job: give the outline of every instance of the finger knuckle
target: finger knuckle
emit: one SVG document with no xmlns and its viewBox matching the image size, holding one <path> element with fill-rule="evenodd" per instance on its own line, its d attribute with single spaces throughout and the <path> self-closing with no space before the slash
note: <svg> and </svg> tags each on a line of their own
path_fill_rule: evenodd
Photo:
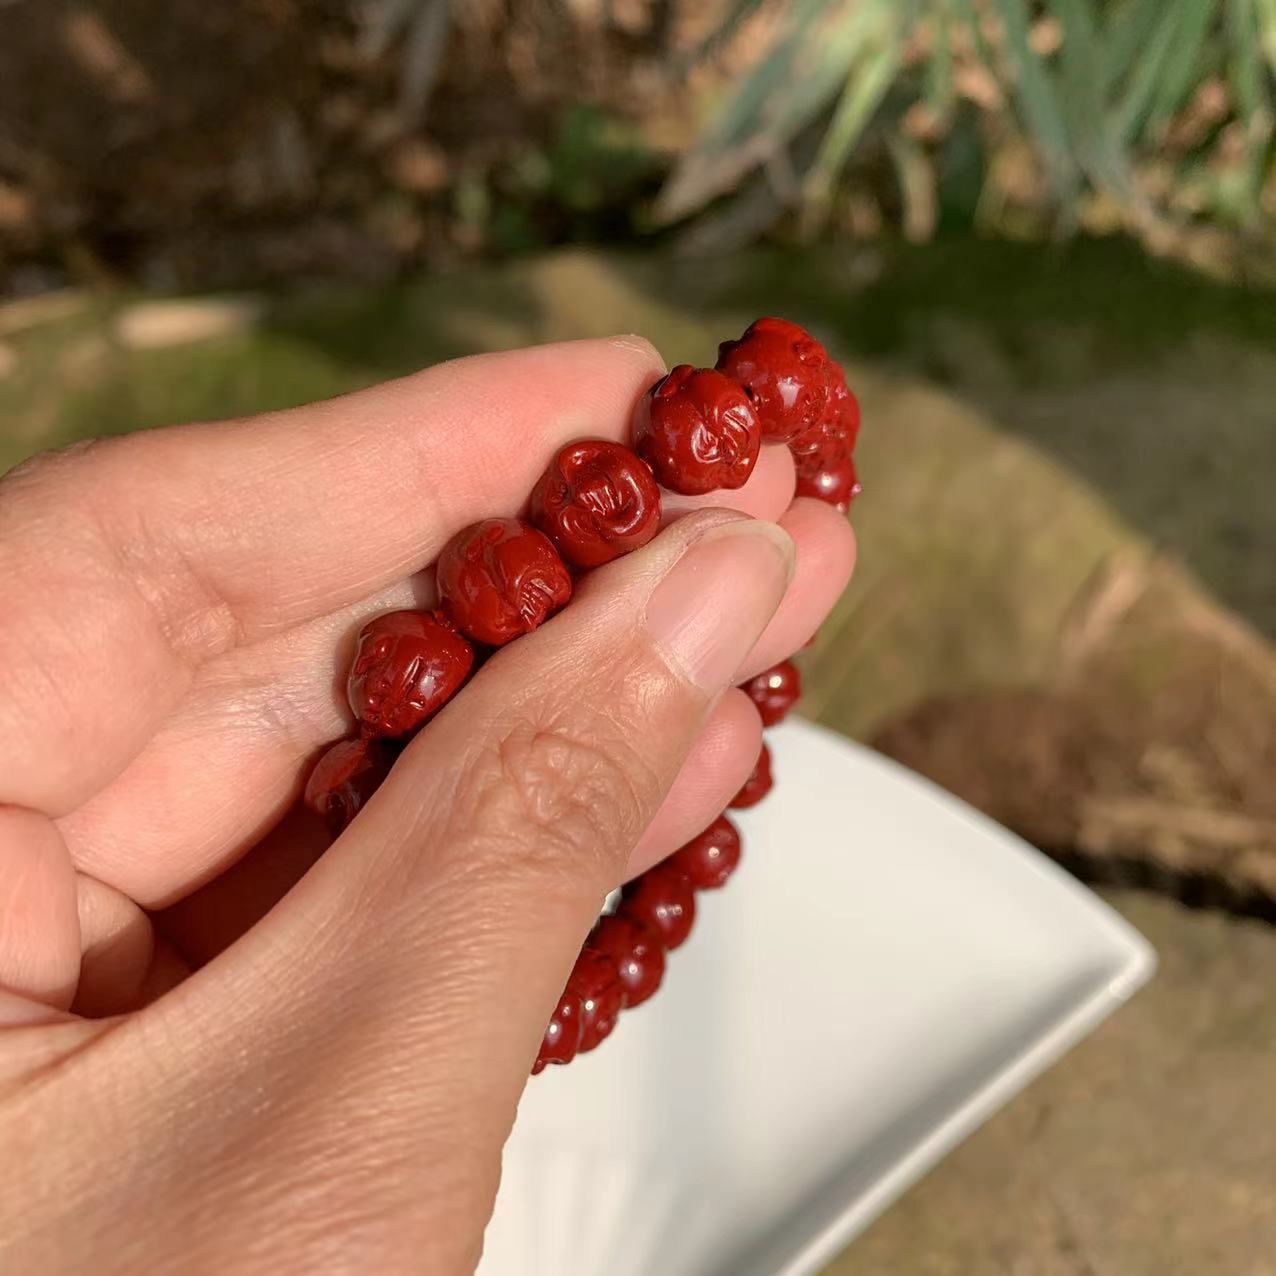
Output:
<svg viewBox="0 0 1276 1276">
<path fill-rule="evenodd" d="M 482 859 L 496 858 L 511 870 L 577 878 L 582 872 L 610 879 L 636 839 L 655 800 L 656 783 L 650 768 L 617 725 L 593 723 L 587 731 L 561 721 L 522 718 L 508 726 L 493 743 L 474 772 L 475 782 L 463 807 L 468 809 Z"/>
<path fill-rule="evenodd" d="M 87 466 L 99 455 L 111 449 L 113 441 L 105 439 L 90 439 L 74 442 L 64 447 L 39 453 L 22 461 L 4 475 L 3 495 L 12 499 L 29 490 L 44 496 L 50 485 L 73 487 L 78 484 Z"/>
</svg>

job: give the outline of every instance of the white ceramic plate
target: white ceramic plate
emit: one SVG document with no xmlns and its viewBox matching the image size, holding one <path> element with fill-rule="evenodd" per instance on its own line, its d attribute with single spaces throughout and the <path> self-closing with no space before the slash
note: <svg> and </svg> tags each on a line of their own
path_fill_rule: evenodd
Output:
<svg viewBox="0 0 1276 1276">
<path fill-rule="evenodd" d="M 646 1006 L 623 1016 L 613 1036 L 598 1050 L 530 1081 L 506 1155 L 503 1182 L 487 1238 L 481 1276 L 785 1276 L 814 1272 L 941 1156 L 1126 999 L 1149 977 L 1155 961 L 1148 945 L 1105 905 L 1034 850 L 937 788 L 877 755 L 809 724 L 792 723 L 772 733 L 777 789 L 756 811 L 741 814 L 746 849 L 740 870 L 724 890 L 699 896 L 696 929 L 670 960 L 664 986 Z"/>
</svg>

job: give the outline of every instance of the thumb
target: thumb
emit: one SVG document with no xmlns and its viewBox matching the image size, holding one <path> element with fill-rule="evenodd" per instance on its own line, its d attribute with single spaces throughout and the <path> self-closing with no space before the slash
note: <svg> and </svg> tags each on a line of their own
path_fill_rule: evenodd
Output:
<svg viewBox="0 0 1276 1276">
<path fill-rule="evenodd" d="M 306 1110 L 297 1146 L 279 1129 L 270 1142 L 287 1175 L 300 1152 L 331 1140 L 344 1162 L 378 1166 L 366 1179 L 380 1213 L 391 1207 L 387 1183 L 402 1191 L 407 1232 L 421 1213 L 422 1192 L 459 1191 L 458 1214 L 477 1207 L 479 1235 L 494 1196 L 502 1146 L 549 1015 L 606 893 L 621 881 L 629 854 L 658 809 L 702 727 L 777 608 L 793 571 L 793 542 L 776 526 L 716 509 L 679 520 L 643 549 L 588 576 L 571 605 L 544 627 L 497 653 L 463 692 L 417 737 L 356 821 L 266 921 L 171 996 L 176 1012 L 199 1010 L 201 1024 L 215 1023 L 237 1059 L 295 1077 L 287 1092 L 323 1096 Z M 203 1060 L 210 1043 L 198 1033 Z"/>
</svg>

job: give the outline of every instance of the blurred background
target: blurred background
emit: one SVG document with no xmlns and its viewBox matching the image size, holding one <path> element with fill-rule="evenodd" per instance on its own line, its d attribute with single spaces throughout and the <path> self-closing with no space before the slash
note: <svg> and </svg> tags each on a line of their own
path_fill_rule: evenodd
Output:
<svg viewBox="0 0 1276 1276">
<path fill-rule="evenodd" d="M 860 574 L 806 662 L 806 712 L 907 762 L 1015 829 L 1103 891 L 1161 950 L 1162 973 L 1152 988 L 969 1142 L 871 1229 L 830 1272 L 1076 1276 L 1276 1272 L 1276 185 L 1276 0 L 235 0 L 0 0 L 0 467 L 83 436 L 278 407 L 330 395 L 457 354 L 561 337 L 641 330 L 673 361 L 711 362 L 717 341 L 760 312 L 804 321 L 842 357 L 863 404 Z"/>
</svg>

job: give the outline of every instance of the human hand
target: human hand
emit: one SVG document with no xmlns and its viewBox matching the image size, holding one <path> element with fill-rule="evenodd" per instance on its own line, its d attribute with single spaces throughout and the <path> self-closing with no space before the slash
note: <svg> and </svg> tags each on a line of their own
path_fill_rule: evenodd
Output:
<svg viewBox="0 0 1276 1276">
<path fill-rule="evenodd" d="M 545 1023 L 605 893 L 707 826 L 750 772 L 761 735 L 755 708 L 732 684 L 786 656 L 811 635 L 847 580 L 855 548 L 846 520 L 814 500 L 792 502 L 793 470 L 784 448 L 768 448 L 745 488 L 703 499 L 670 498 L 671 525 L 646 548 L 590 574 L 565 612 L 496 656 L 408 748 L 379 792 L 336 844 L 295 804 L 309 761 L 350 726 L 340 682 L 359 625 L 380 611 L 432 602 L 425 567 L 456 529 L 481 517 L 517 513 L 554 448 L 577 436 L 625 437 L 635 401 L 662 369 L 647 343 L 622 337 L 464 359 L 333 402 L 239 422 L 186 426 L 87 445 L 25 465 L 0 482 L 0 919 L 0 1250 L 14 1270 L 289 1270 L 466 1271 L 475 1263 L 497 1183 L 501 1151 Z M 695 508 L 729 504 L 763 522 Z"/>
</svg>

